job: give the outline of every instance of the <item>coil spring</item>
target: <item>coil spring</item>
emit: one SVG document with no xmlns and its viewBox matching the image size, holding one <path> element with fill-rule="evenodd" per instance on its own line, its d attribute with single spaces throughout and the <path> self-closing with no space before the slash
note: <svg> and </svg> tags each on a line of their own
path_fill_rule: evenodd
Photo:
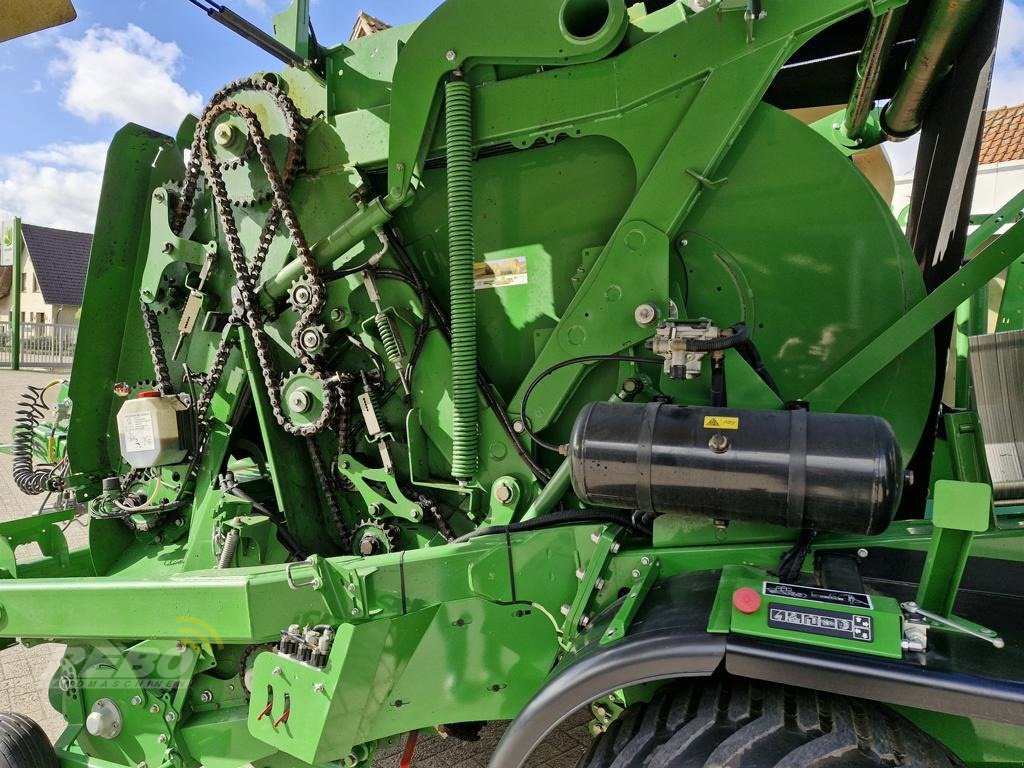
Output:
<svg viewBox="0 0 1024 768">
<path fill-rule="evenodd" d="M 35 430 L 46 414 L 48 410 L 44 397 L 45 388 L 29 386 L 16 405 L 15 425 L 12 437 L 12 473 L 15 484 L 26 495 L 35 495 L 60 490 L 63 484 L 57 474 L 58 469 L 54 465 L 46 464 L 34 465 L 34 452 Z"/>
<path fill-rule="evenodd" d="M 228 568 L 232 565 L 240 540 L 240 534 L 238 530 L 233 528 L 229 531 L 225 537 L 218 560 L 218 569 L 224 569 Z"/>
<path fill-rule="evenodd" d="M 446 125 L 448 168 L 447 183 L 448 203 L 453 423 L 452 474 L 457 479 L 471 479 L 477 471 L 478 416 L 476 300 L 474 286 L 475 245 L 472 122 L 472 87 L 459 76 L 446 83 Z"/>
<path fill-rule="evenodd" d="M 389 315 L 383 311 L 376 314 L 374 320 L 385 351 L 385 356 L 397 370 L 401 370 L 404 351 L 400 338 L 396 334 Z"/>
</svg>

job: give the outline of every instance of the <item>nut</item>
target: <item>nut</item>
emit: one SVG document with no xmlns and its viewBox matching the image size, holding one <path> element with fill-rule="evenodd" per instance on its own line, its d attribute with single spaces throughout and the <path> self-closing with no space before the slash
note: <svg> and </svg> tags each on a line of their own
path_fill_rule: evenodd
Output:
<svg viewBox="0 0 1024 768">
<path fill-rule="evenodd" d="M 658 314 L 656 307 L 648 303 L 639 305 L 635 310 L 634 315 L 636 323 L 641 326 L 648 326 L 652 324 L 657 320 Z"/>
<path fill-rule="evenodd" d="M 200 701 L 203 703 L 211 703 L 214 698 L 212 691 L 208 690 L 204 690 L 200 695 Z"/>
<path fill-rule="evenodd" d="M 729 442 L 727 437 L 721 433 L 717 433 L 709 439 L 709 447 L 715 454 L 722 454 L 728 451 L 729 446 Z"/>
<path fill-rule="evenodd" d="M 290 394 L 288 402 L 289 407 L 294 413 L 304 414 L 311 410 L 313 403 L 313 398 L 311 393 L 305 389 L 298 389 Z"/>
</svg>

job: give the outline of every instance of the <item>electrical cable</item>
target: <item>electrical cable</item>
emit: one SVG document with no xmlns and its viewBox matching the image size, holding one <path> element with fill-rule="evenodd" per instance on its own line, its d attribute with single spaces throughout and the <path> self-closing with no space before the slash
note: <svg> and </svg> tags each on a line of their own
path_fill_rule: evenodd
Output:
<svg viewBox="0 0 1024 768">
<path fill-rule="evenodd" d="M 531 428 L 526 417 L 527 406 L 529 398 L 540 382 L 557 371 L 570 366 L 594 362 L 625 362 L 639 364 L 650 364 L 663 365 L 663 360 L 624 355 L 588 355 L 562 361 L 541 372 L 531 383 L 524 394 L 520 407 L 520 419 L 525 431 L 538 446 L 557 453 L 561 453 L 560 447 L 545 441 L 536 434 Z"/>
<path fill-rule="evenodd" d="M 462 543 L 479 537 L 493 535 L 505 535 L 565 526 L 601 522 L 619 525 L 625 528 L 647 535 L 651 534 L 652 530 L 644 513 L 610 509 L 583 509 L 581 510 L 561 510 L 527 521 L 501 526 L 491 526 L 472 531 L 454 540 L 453 544 Z"/>
</svg>

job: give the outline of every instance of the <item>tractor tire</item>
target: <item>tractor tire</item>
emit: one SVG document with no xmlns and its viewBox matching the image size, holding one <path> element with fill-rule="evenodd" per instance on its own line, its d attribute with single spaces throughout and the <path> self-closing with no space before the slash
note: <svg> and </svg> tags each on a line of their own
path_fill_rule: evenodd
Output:
<svg viewBox="0 0 1024 768">
<path fill-rule="evenodd" d="M 674 685 L 659 691 L 650 703 L 631 706 L 596 740 L 577 768 L 957 768 L 962 764 L 913 724 L 892 712 L 865 701 L 818 692 L 747 680 L 720 677 Z"/>
<path fill-rule="evenodd" d="M 58 761 L 54 750 L 48 738 L 40 726 L 34 721 L 20 714 L 8 713 L 0 713 L 0 768 L 58 768 Z"/>
</svg>

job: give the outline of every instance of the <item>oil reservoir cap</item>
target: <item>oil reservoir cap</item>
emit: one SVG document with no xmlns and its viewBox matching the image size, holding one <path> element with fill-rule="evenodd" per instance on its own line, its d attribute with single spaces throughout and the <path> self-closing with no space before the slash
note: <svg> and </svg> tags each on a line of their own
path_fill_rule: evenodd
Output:
<svg viewBox="0 0 1024 768">
<path fill-rule="evenodd" d="M 751 614 L 755 613 L 760 609 L 762 601 L 761 595 L 755 589 L 748 587 L 742 587 L 734 592 L 732 599 L 733 604 L 740 613 L 747 614 Z"/>
<path fill-rule="evenodd" d="M 158 398 L 162 396 L 160 392 L 153 390 L 155 391 L 147 391 L 139 393 L 138 397 L 139 399 L 146 398 Z"/>
</svg>

